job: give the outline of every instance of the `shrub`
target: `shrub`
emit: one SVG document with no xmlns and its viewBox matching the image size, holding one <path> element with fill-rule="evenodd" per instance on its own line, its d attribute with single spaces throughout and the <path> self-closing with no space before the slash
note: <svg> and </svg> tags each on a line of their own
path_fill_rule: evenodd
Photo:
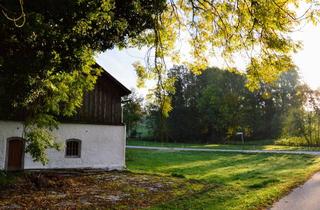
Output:
<svg viewBox="0 0 320 210">
<path fill-rule="evenodd" d="M 308 143 L 306 139 L 302 137 L 284 137 L 286 138 L 282 138 L 275 141 L 276 146 L 277 145 L 294 146 L 317 146 L 316 144 L 312 144 Z"/>
<path fill-rule="evenodd" d="M 15 181 L 15 176 L 11 174 L 9 174 L 4 171 L 1 171 L 0 169 L 0 189 L 7 186 L 11 184 Z"/>
</svg>

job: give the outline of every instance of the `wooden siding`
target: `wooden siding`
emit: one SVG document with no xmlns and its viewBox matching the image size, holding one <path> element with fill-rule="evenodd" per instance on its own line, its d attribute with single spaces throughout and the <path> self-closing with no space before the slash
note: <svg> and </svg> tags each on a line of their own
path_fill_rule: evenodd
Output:
<svg viewBox="0 0 320 210">
<path fill-rule="evenodd" d="M 130 94 L 130 91 L 114 78 L 107 72 L 102 69 L 102 73 L 97 80 L 95 87 L 93 90 L 84 94 L 83 103 L 81 107 L 75 116 L 69 118 L 56 116 L 60 122 L 64 122 L 90 124 L 117 125 L 122 125 L 122 116 L 121 97 Z M 0 116 L 0 120 L 10 120 L 23 121 L 27 118 L 27 114 L 25 110 L 16 110 L 9 116 Z"/>
<path fill-rule="evenodd" d="M 62 121 L 67 122 L 72 122 L 93 124 L 97 124 L 118 125 L 122 124 L 122 115 L 121 98 L 124 94 L 117 84 L 110 78 L 106 75 L 101 75 L 98 79 L 96 84 L 94 90 L 91 91 L 84 94 L 83 105 L 79 110 L 77 115 L 71 118 L 67 119 L 62 119 Z"/>
</svg>

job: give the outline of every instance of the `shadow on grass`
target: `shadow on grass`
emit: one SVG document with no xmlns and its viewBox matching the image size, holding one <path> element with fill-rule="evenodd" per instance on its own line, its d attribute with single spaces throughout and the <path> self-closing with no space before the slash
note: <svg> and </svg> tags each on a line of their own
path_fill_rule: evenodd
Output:
<svg viewBox="0 0 320 210">
<path fill-rule="evenodd" d="M 135 172 L 139 172 L 152 173 L 183 177 L 198 180 L 209 184 L 213 184 L 219 187 L 199 193 L 188 198 L 180 198 L 167 204 L 161 205 L 154 208 L 166 209 L 170 207 L 170 209 L 236 209 L 252 209 L 268 205 L 299 183 L 306 180 L 309 176 L 320 168 L 320 158 L 307 155 L 262 154 L 217 153 L 211 152 L 180 151 L 178 152 L 166 151 L 157 151 L 133 150 L 127 149 L 128 160 L 127 164 L 129 169 Z"/>
</svg>

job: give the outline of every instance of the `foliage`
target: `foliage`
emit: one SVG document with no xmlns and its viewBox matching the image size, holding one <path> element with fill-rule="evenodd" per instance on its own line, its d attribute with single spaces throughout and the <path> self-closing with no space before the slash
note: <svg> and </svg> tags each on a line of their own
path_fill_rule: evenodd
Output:
<svg viewBox="0 0 320 210">
<path fill-rule="evenodd" d="M 25 135 L 27 146 L 25 151 L 33 155 L 33 160 L 36 161 L 40 162 L 44 165 L 48 163 L 49 160 L 48 160 L 46 152 L 47 149 L 52 148 L 58 150 L 60 149 L 60 145 L 55 142 L 55 139 L 50 132 L 46 129 L 45 129 L 37 127 L 35 128 L 26 128 L 31 130 L 30 131 L 26 133 L 26 137 Z"/>
<path fill-rule="evenodd" d="M 281 138 L 275 141 L 275 144 L 278 145 L 296 146 L 310 146 L 304 137 L 289 137 L 285 138 Z"/>
<path fill-rule="evenodd" d="M 1 171 L 0 169 L 0 190 L 4 190 L 4 192 L 8 188 L 13 185 L 18 181 L 22 174 L 19 172 L 15 172 Z"/>
<path fill-rule="evenodd" d="M 320 90 L 311 90 L 308 86 L 304 85 L 298 89 L 298 93 L 300 100 L 304 106 L 302 107 L 293 107 L 293 108 L 286 117 L 283 130 L 283 136 L 288 137 L 303 137 L 305 142 L 297 141 L 296 144 L 302 144 L 310 146 L 320 146 Z"/>
<path fill-rule="evenodd" d="M 201 121 L 202 129 L 205 129 L 204 137 L 208 142 L 213 141 L 223 141 L 227 138 L 234 135 L 237 131 L 243 131 L 247 129 L 249 121 L 245 121 L 244 116 L 246 112 L 245 108 L 247 108 L 246 99 L 250 97 L 249 92 L 244 85 L 245 83 L 244 77 L 238 74 L 232 73 L 214 68 L 212 69 L 208 69 L 204 74 L 199 77 L 199 85 L 202 86 L 198 99 L 198 108 L 201 114 Z M 247 131 L 246 136 L 250 135 Z"/>
<path fill-rule="evenodd" d="M 166 130 L 165 118 L 172 109 L 170 96 L 174 93 L 174 78 L 168 77 L 165 59 L 169 58 L 176 63 L 184 63 L 193 72 L 198 74 L 207 67 L 211 54 L 222 56 L 228 64 L 228 70 L 235 70 L 233 63 L 238 52 L 247 55 L 247 85 L 251 90 L 255 90 L 265 83 L 275 81 L 280 74 L 294 66 L 291 58 L 293 53 L 300 48 L 300 43 L 292 40 L 289 35 L 297 27 L 307 21 L 317 22 L 319 15 L 318 5 L 310 0 L 302 1 L 311 7 L 300 18 L 296 11 L 302 2 L 298 0 L 283 1 L 279 0 L 266 1 L 230 0 L 215 1 L 199 0 L 194 1 L 184 0 L 173 1 L 159 0 L 154 1 L 144 0 L 135 0 L 124 3 L 119 0 L 92 1 L 88 0 L 45 0 L 21 1 L 3 0 L 0 4 L 2 12 L 11 17 L 19 17 L 20 12 L 27 21 L 20 27 L 16 27 L 18 23 L 7 20 L 6 16 L 0 15 L 1 24 L 0 29 L 0 118 L 13 119 L 17 114 L 22 119 L 27 119 L 26 125 L 51 128 L 57 126 L 58 115 L 73 115 L 81 104 L 81 99 L 84 91 L 92 89 L 99 71 L 93 68 L 93 57 L 95 53 L 118 47 L 150 47 L 146 69 L 140 64 L 135 65 L 142 85 L 142 79 L 157 79 L 157 84 L 150 97 L 159 108 L 161 114 L 160 119 L 161 131 Z M 180 56 L 176 49 L 180 41 L 190 43 L 190 56 Z M 162 131 L 160 136 L 164 136 Z"/>
<path fill-rule="evenodd" d="M 251 91 L 261 88 L 261 84 L 274 82 L 281 73 L 293 68 L 292 54 L 301 48 L 301 43 L 292 39 L 290 35 L 298 27 L 307 22 L 317 23 L 319 19 L 319 3 L 308 0 L 292 0 L 288 1 L 276 0 L 269 1 L 263 0 L 250 1 L 246 0 L 224 0 L 218 1 L 196 0 L 181 0 L 175 1 L 169 0 L 166 9 L 161 13 L 156 14 L 154 20 L 155 26 L 153 31 L 145 31 L 132 43 L 150 46 L 149 54 L 152 54 L 147 61 L 148 66 L 144 70 L 142 65 L 135 65 L 139 76 L 143 78 L 154 79 L 158 81 L 156 90 L 158 99 L 160 103 L 161 112 L 165 113 L 171 110 L 169 106 L 170 101 L 167 97 L 172 93 L 166 84 L 168 80 L 166 66 L 167 60 L 171 59 L 172 62 L 186 65 L 193 73 L 198 74 L 207 68 L 211 56 L 222 57 L 226 63 L 227 70 L 237 71 L 235 60 L 241 57 L 246 64 L 247 86 Z M 181 43 L 187 43 L 190 45 L 177 50 Z M 303 10 L 304 6 L 308 8 L 301 16 L 297 10 Z"/>
<path fill-rule="evenodd" d="M 14 183 L 14 177 L 7 173 L 8 172 L 2 171 L 0 169 L 0 189 L 12 183 L 13 181 Z"/>
<path fill-rule="evenodd" d="M 138 123 L 141 119 L 144 114 L 144 111 L 142 105 L 143 98 L 137 96 L 134 90 L 131 90 L 131 94 L 128 96 L 124 97 L 123 102 L 124 100 L 123 111 L 123 120 L 126 125 L 127 129 L 128 136 L 135 136 L 136 132 L 136 127 Z"/>
<path fill-rule="evenodd" d="M 285 137 L 291 137 L 293 136 L 299 138 L 299 137 L 303 137 L 305 132 L 304 121 L 304 115 L 305 113 L 303 109 L 302 109 L 293 108 L 288 111 L 287 115 L 284 119 L 282 131 L 282 136 Z"/>
<path fill-rule="evenodd" d="M 283 121 L 290 111 L 294 109 L 303 109 L 303 100 L 298 95 L 298 91 L 300 84 L 298 74 L 296 70 L 291 70 L 281 75 L 277 81 L 271 84 L 260 84 L 264 87 L 251 93 L 247 88 L 245 75 L 216 68 L 209 68 L 202 74 L 197 76 L 190 73 L 185 66 L 175 66 L 170 72 L 167 78 L 175 78 L 174 88 L 176 93 L 169 95 L 172 100 L 172 110 L 169 117 L 164 122 L 165 125 L 162 131 L 170 141 L 179 142 L 185 142 L 202 143 L 236 141 L 235 134 L 238 132 L 244 132 L 245 140 L 274 138 L 279 136 L 283 128 Z M 161 130 L 160 122 L 156 116 L 160 111 L 158 107 L 153 106 L 153 111 L 149 113 L 155 121 L 155 130 Z"/>
<path fill-rule="evenodd" d="M 26 136 L 29 145 L 27 151 L 31 152 L 34 159 L 46 162 L 43 149 L 55 146 L 51 141 L 53 137 L 49 137 L 50 130 L 57 126 L 60 118 L 74 115 L 81 105 L 84 92 L 93 89 L 97 77 L 100 73 L 101 69 L 95 67 L 94 57 L 95 53 L 111 49 L 116 46 L 125 47 L 131 39 L 145 31 L 153 28 L 153 15 L 163 11 L 165 7 L 165 0 L 156 1 L 140 0 L 131 1 L 125 4 L 118 0 L 105 0 L 101 1 L 79 0 L 64 1 L 60 0 L 37 0 L 33 1 L 23 1 L 23 10 L 27 20 L 22 27 L 18 27 L 4 16 L 0 14 L 0 47 L 0 119 L 23 120 L 28 128 Z M 10 17 L 16 16 L 15 11 L 21 11 L 20 5 L 15 1 L 5 0 L 0 3 L 1 9 Z M 42 138 L 44 133 L 49 139 Z"/>
<path fill-rule="evenodd" d="M 161 107 L 158 107 L 160 106 L 154 104 L 154 101 L 153 103 L 149 103 L 146 108 L 147 111 L 146 116 L 141 123 L 142 124 L 144 124 L 149 123 L 150 127 L 149 127 L 152 131 L 153 136 L 147 136 L 158 140 L 163 141 L 167 141 L 168 139 L 168 133 L 166 121 L 162 113 Z"/>
<path fill-rule="evenodd" d="M 168 176 L 179 174 L 187 179 L 205 183 L 212 186 L 205 192 L 196 193 L 190 196 L 179 198 L 155 207 L 155 209 L 195 209 L 264 209 L 289 192 L 294 187 L 302 183 L 318 170 L 320 165 L 320 161 L 318 157 L 303 155 L 289 155 L 277 154 L 279 155 L 257 154 L 221 153 L 188 151 L 188 152 L 154 151 L 130 149 L 127 152 L 127 166 L 132 171 L 146 174 L 158 174 Z"/>
</svg>

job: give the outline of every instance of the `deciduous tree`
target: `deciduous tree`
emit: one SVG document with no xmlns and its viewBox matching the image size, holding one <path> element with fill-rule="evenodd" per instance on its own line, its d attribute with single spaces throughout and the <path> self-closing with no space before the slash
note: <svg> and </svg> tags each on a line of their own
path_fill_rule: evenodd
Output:
<svg viewBox="0 0 320 210">
<path fill-rule="evenodd" d="M 124 2 L 119 0 L 41 0 L 23 1 L 23 16 L 26 20 L 22 27 L 17 27 L 16 22 L 9 21 L 7 17 L 19 17 L 21 6 L 18 1 L 2 0 L 0 4 L 3 13 L 0 17 L 0 114 L 9 119 L 11 114 L 16 113 L 18 108 L 24 108 L 29 124 L 38 127 L 53 127 L 57 124 L 56 115 L 73 115 L 81 104 L 83 91 L 92 89 L 99 71 L 92 68 L 94 54 L 115 47 L 150 47 L 146 69 L 140 64 L 135 65 L 138 74 L 142 78 L 157 79 L 157 86 L 153 89 L 156 102 L 165 116 L 172 109 L 169 95 L 173 93 L 173 81 L 167 77 L 166 58 L 170 58 L 176 62 L 185 63 L 191 71 L 197 74 L 204 70 L 208 64 L 209 56 L 220 55 L 227 61 L 229 69 L 235 69 L 233 62 L 236 55 L 241 52 L 248 57 L 248 65 L 246 69 L 249 88 L 253 90 L 259 88 L 261 83 L 274 81 L 280 73 L 293 67 L 292 55 L 301 45 L 290 38 L 290 33 L 304 21 L 317 22 L 319 16 L 318 3 L 310 0 L 223 0 L 219 1 L 197 0 L 153 0 L 133 0 Z M 190 56 L 183 58 L 176 49 L 179 39 L 190 44 Z M 295 11 L 302 2 L 310 7 L 301 16 Z"/>
</svg>

